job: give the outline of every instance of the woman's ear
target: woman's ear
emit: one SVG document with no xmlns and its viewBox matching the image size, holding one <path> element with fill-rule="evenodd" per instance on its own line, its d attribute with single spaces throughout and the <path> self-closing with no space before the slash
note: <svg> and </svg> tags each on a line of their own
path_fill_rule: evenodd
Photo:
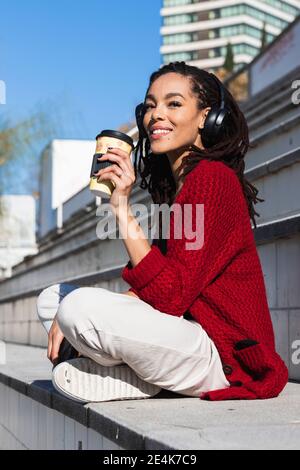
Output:
<svg viewBox="0 0 300 470">
<path fill-rule="evenodd" d="M 203 129 L 204 127 L 205 121 L 209 112 L 210 112 L 211 108 L 212 107 L 208 107 L 204 109 L 201 112 L 200 118 L 199 129 Z"/>
</svg>

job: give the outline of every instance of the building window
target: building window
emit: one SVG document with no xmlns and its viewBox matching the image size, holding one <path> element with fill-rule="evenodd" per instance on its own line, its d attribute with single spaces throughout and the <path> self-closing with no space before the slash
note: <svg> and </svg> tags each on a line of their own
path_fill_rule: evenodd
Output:
<svg viewBox="0 0 300 470">
<path fill-rule="evenodd" d="M 163 44 L 166 45 L 183 44 L 188 43 L 193 41 L 192 34 L 184 33 L 180 34 L 178 34 L 163 36 Z"/>
<path fill-rule="evenodd" d="M 185 24 L 194 22 L 198 21 L 198 15 L 196 14 L 184 14 L 180 15 L 173 15 L 164 17 L 164 22 L 162 23 L 166 26 L 171 26 Z"/>
<path fill-rule="evenodd" d="M 170 54 L 166 54 L 163 56 L 163 60 L 164 64 L 168 64 L 169 62 L 180 61 L 186 61 L 197 60 L 198 58 L 198 53 L 197 51 L 193 51 L 191 52 L 181 52 Z"/>
<path fill-rule="evenodd" d="M 172 7 L 176 6 L 187 5 L 195 3 L 197 3 L 197 1 L 195 0 L 164 0 L 163 3 L 163 7 Z"/>
<path fill-rule="evenodd" d="M 251 46 L 247 44 L 237 44 L 232 46 L 234 55 L 238 55 L 245 54 L 252 56 L 256 56 L 259 51 L 259 49 L 253 46 Z M 228 47 L 222 47 L 220 48 L 221 52 L 221 54 L 224 58 L 226 56 L 227 48 Z"/>
<path fill-rule="evenodd" d="M 257 39 L 261 39 L 262 35 L 262 29 L 256 28 L 252 26 L 245 24 L 239 24 L 241 25 L 236 25 L 223 27 L 219 29 L 219 33 L 220 37 L 230 37 L 244 34 L 253 37 Z M 270 34 L 267 34 L 267 41 L 270 42 L 274 39 L 274 35 Z"/>
<path fill-rule="evenodd" d="M 292 15 L 295 16 L 299 15 L 300 9 L 295 6 L 290 5 L 280 0 L 264 0 L 264 2 L 282 11 Z"/>
<path fill-rule="evenodd" d="M 279 18 L 252 7 L 248 5 L 242 4 L 233 6 L 221 8 L 221 17 L 226 17 L 237 16 L 241 15 L 246 14 L 254 18 L 279 28 L 283 30 L 289 23 Z"/>
</svg>

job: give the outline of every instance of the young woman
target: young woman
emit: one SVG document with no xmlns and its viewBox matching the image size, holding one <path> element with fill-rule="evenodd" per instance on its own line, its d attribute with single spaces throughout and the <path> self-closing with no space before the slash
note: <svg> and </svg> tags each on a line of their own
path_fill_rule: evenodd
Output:
<svg viewBox="0 0 300 470">
<path fill-rule="evenodd" d="M 254 205 L 258 201 L 256 188 L 244 179 L 245 157 L 249 144 L 247 123 L 233 97 L 212 74 L 180 61 L 164 66 L 152 74 L 138 122 L 140 133 L 133 167 L 129 155 L 118 149 L 113 149 L 103 157 L 115 164 L 99 172 L 99 179 L 112 179 L 117 186 L 110 199 L 130 260 L 122 272 L 122 277 L 132 288 L 126 293 L 117 293 L 101 288 L 60 284 L 47 287 L 37 299 L 38 315 L 49 333 L 48 356 L 55 366 L 63 337 L 84 357 L 63 361 L 54 367 L 52 380 L 55 387 L 67 397 L 83 402 L 150 397 L 165 389 L 187 396 L 213 400 L 270 398 L 278 395 L 287 383 L 288 375 L 286 366 L 275 350 L 274 337 L 262 271 L 250 222 L 256 227 Z M 148 189 L 154 203 L 176 205 L 184 210 L 191 207 L 189 221 L 197 238 L 203 231 L 204 242 L 194 250 L 188 244 L 192 242 L 184 230 L 179 238 L 174 236 L 174 218 L 171 213 L 169 239 L 156 239 L 150 244 L 132 213 L 129 198 L 138 173 L 142 178 L 141 188 Z M 198 225 L 197 211 L 200 204 L 204 209 L 204 224 Z"/>
</svg>

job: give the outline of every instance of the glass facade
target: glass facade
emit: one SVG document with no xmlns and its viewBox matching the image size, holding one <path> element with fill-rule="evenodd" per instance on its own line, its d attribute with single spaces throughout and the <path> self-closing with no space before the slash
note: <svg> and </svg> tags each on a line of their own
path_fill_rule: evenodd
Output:
<svg viewBox="0 0 300 470">
<path fill-rule="evenodd" d="M 163 39 L 163 44 L 165 45 L 180 44 L 184 44 L 189 43 L 195 41 L 197 41 L 198 37 L 198 33 L 179 33 L 177 34 L 164 36 Z"/>
<path fill-rule="evenodd" d="M 265 22 L 278 28 L 283 29 L 288 25 L 288 22 L 269 14 L 257 9 L 245 4 L 239 4 L 241 5 L 236 5 L 220 9 L 220 17 L 228 17 L 244 15 L 248 15 L 254 18 Z"/>
<path fill-rule="evenodd" d="M 169 54 L 164 54 L 164 58 L 163 56 L 164 61 L 163 63 L 165 64 L 174 61 L 188 61 L 197 60 L 198 58 L 198 53 L 197 51 L 193 51 L 191 52 L 181 52 Z"/>
<path fill-rule="evenodd" d="M 262 2 L 268 4 L 271 6 L 275 8 L 296 16 L 299 10 L 297 7 L 293 6 L 282 0 L 265 0 Z M 163 0 L 163 7 L 167 8 L 168 7 L 172 7 L 188 5 L 199 3 L 199 0 Z"/>
<path fill-rule="evenodd" d="M 258 48 L 251 46 L 247 44 L 238 44 L 232 46 L 234 54 L 237 55 L 242 55 L 244 54 L 252 56 L 256 56 L 259 50 Z M 224 58 L 226 55 L 227 47 L 221 47 L 220 50 L 220 56 L 221 54 Z"/>
<path fill-rule="evenodd" d="M 198 21 L 198 15 L 196 14 L 182 14 L 180 15 L 173 15 L 164 17 L 163 24 L 165 26 L 171 26 L 185 24 L 194 22 Z"/>
<path fill-rule="evenodd" d="M 251 46 L 247 44 L 238 44 L 232 46 L 233 51 L 235 55 L 244 55 L 244 54 L 252 56 L 256 56 L 258 52 L 258 48 Z M 227 50 L 227 46 L 223 46 L 225 47 L 216 48 L 208 50 L 208 57 L 210 58 L 221 57 L 219 56 L 225 57 L 226 55 Z"/>
<path fill-rule="evenodd" d="M 257 39 L 261 39 L 262 35 L 262 31 L 260 29 L 244 24 L 240 24 L 238 25 L 228 26 L 217 29 L 214 31 L 215 35 L 214 37 L 230 37 L 240 35 L 247 35 L 253 37 Z M 273 40 L 275 36 L 271 34 L 267 33 L 267 42 L 271 42 Z"/>
<path fill-rule="evenodd" d="M 164 54 L 163 59 L 163 63 L 166 64 L 176 61 L 184 61 L 186 62 L 191 61 L 195 61 L 201 59 L 199 56 L 197 50 L 192 52 L 181 52 L 169 54 Z M 246 44 L 233 45 L 233 51 L 235 55 L 245 55 L 243 54 L 249 55 L 255 57 L 259 51 L 255 48 Z M 226 47 L 211 49 L 208 52 L 208 58 L 213 59 L 213 58 L 224 57 L 226 56 Z M 236 63 L 234 69 L 237 70 L 241 65 L 241 63 Z"/>
<path fill-rule="evenodd" d="M 262 31 L 260 29 L 250 26 L 246 24 L 239 24 L 237 25 L 227 26 L 209 31 L 208 36 L 209 39 L 222 38 L 229 38 L 233 36 L 242 35 L 247 35 L 257 39 L 261 39 L 262 35 Z M 163 36 L 163 44 L 166 45 L 185 44 L 199 40 L 198 39 L 198 33 L 180 33 L 176 34 Z M 271 42 L 275 36 L 271 34 L 267 33 L 267 42 Z"/>
<path fill-rule="evenodd" d="M 299 12 L 299 8 L 298 8 L 287 3 L 283 1 L 277 0 L 264 0 L 264 3 L 268 4 L 273 7 L 277 9 L 292 15 L 297 16 L 297 15 Z"/>
<path fill-rule="evenodd" d="M 164 0 L 163 3 L 163 7 L 172 7 L 176 6 L 189 5 L 194 3 L 198 3 L 198 0 Z"/>
<path fill-rule="evenodd" d="M 224 46 L 218 47 L 203 48 L 199 49 L 195 46 L 193 51 L 181 51 L 163 54 L 163 63 L 168 63 L 177 60 L 192 61 L 196 60 L 215 59 L 226 56 L 227 47 L 228 41 L 235 42 L 231 39 L 243 35 L 247 36 L 251 42 L 250 37 L 260 41 L 262 37 L 262 27 L 250 25 L 250 18 L 258 20 L 261 25 L 264 23 L 271 28 L 272 26 L 275 31 L 281 31 L 287 27 L 289 22 L 282 18 L 282 12 L 286 13 L 294 17 L 300 15 L 300 1 L 299 8 L 283 0 L 260 0 L 258 7 L 251 6 L 242 1 L 236 5 L 226 6 L 226 1 L 224 6 L 220 8 L 209 9 L 209 6 L 199 12 L 189 11 L 183 7 L 186 5 L 205 3 L 209 5 L 209 0 L 163 0 L 163 7 L 170 7 L 183 6 L 182 13 L 173 15 L 170 14 L 163 17 L 163 26 L 173 26 L 211 21 L 213 26 L 209 29 L 202 28 L 198 30 L 184 32 L 182 27 L 180 33 L 168 34 L 163 34 L 162 39 L 162 44 L 170 46 L 217 39 L 222 38 Z M 254 57 L 260 52 L 260 46 L 256 47 L 248 43 L 247 38 L 241 39 L 242 43 L 232 44 L 233 50 L 235 56 L 242 56 Z M 279 12 L 277 14 L 263 11 L 262 4 L 268 5 Z M 239 16 L 244 16 L 240 23 L 231 25 L 228 19 Z M 277 35 L 268 31 L 266 34 L 266 39 L 267 43 L 272 42 Z M 235 70 L 245 63 L 246 57 L 241 65 L 238 61 L 235 65 Z M 229 25 L 220 26 L 220 23 L 225 23 L 224 19 Z M 234 23 L 240 20 L 235 18 Z M 198 26 L 196 24 L 193 29 Z"/>
</svg>

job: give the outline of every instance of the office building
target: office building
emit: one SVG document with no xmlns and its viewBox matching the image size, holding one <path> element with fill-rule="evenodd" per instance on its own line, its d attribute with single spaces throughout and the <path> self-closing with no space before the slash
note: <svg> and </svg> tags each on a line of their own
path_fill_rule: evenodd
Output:
<svg viewBox="0 0 300 470">
<path fill-rule="evenodd" d="M 260 52 L 262 44 L 263 30 L 266 44 L 272 41 L 300 14 L 300 0 L 246 0 L 242 1 L 232 0 L 163 0 L 161 12 L 162 22 L 161 32 L 162 42 L 160 51 L 163 64 L 175 61 L 184 61 L 192 65 L 213 71 L 223 66 L 229 42 L 233 50 L 235 69 L 251 62 L 256 55 Z"/>
</svg>

